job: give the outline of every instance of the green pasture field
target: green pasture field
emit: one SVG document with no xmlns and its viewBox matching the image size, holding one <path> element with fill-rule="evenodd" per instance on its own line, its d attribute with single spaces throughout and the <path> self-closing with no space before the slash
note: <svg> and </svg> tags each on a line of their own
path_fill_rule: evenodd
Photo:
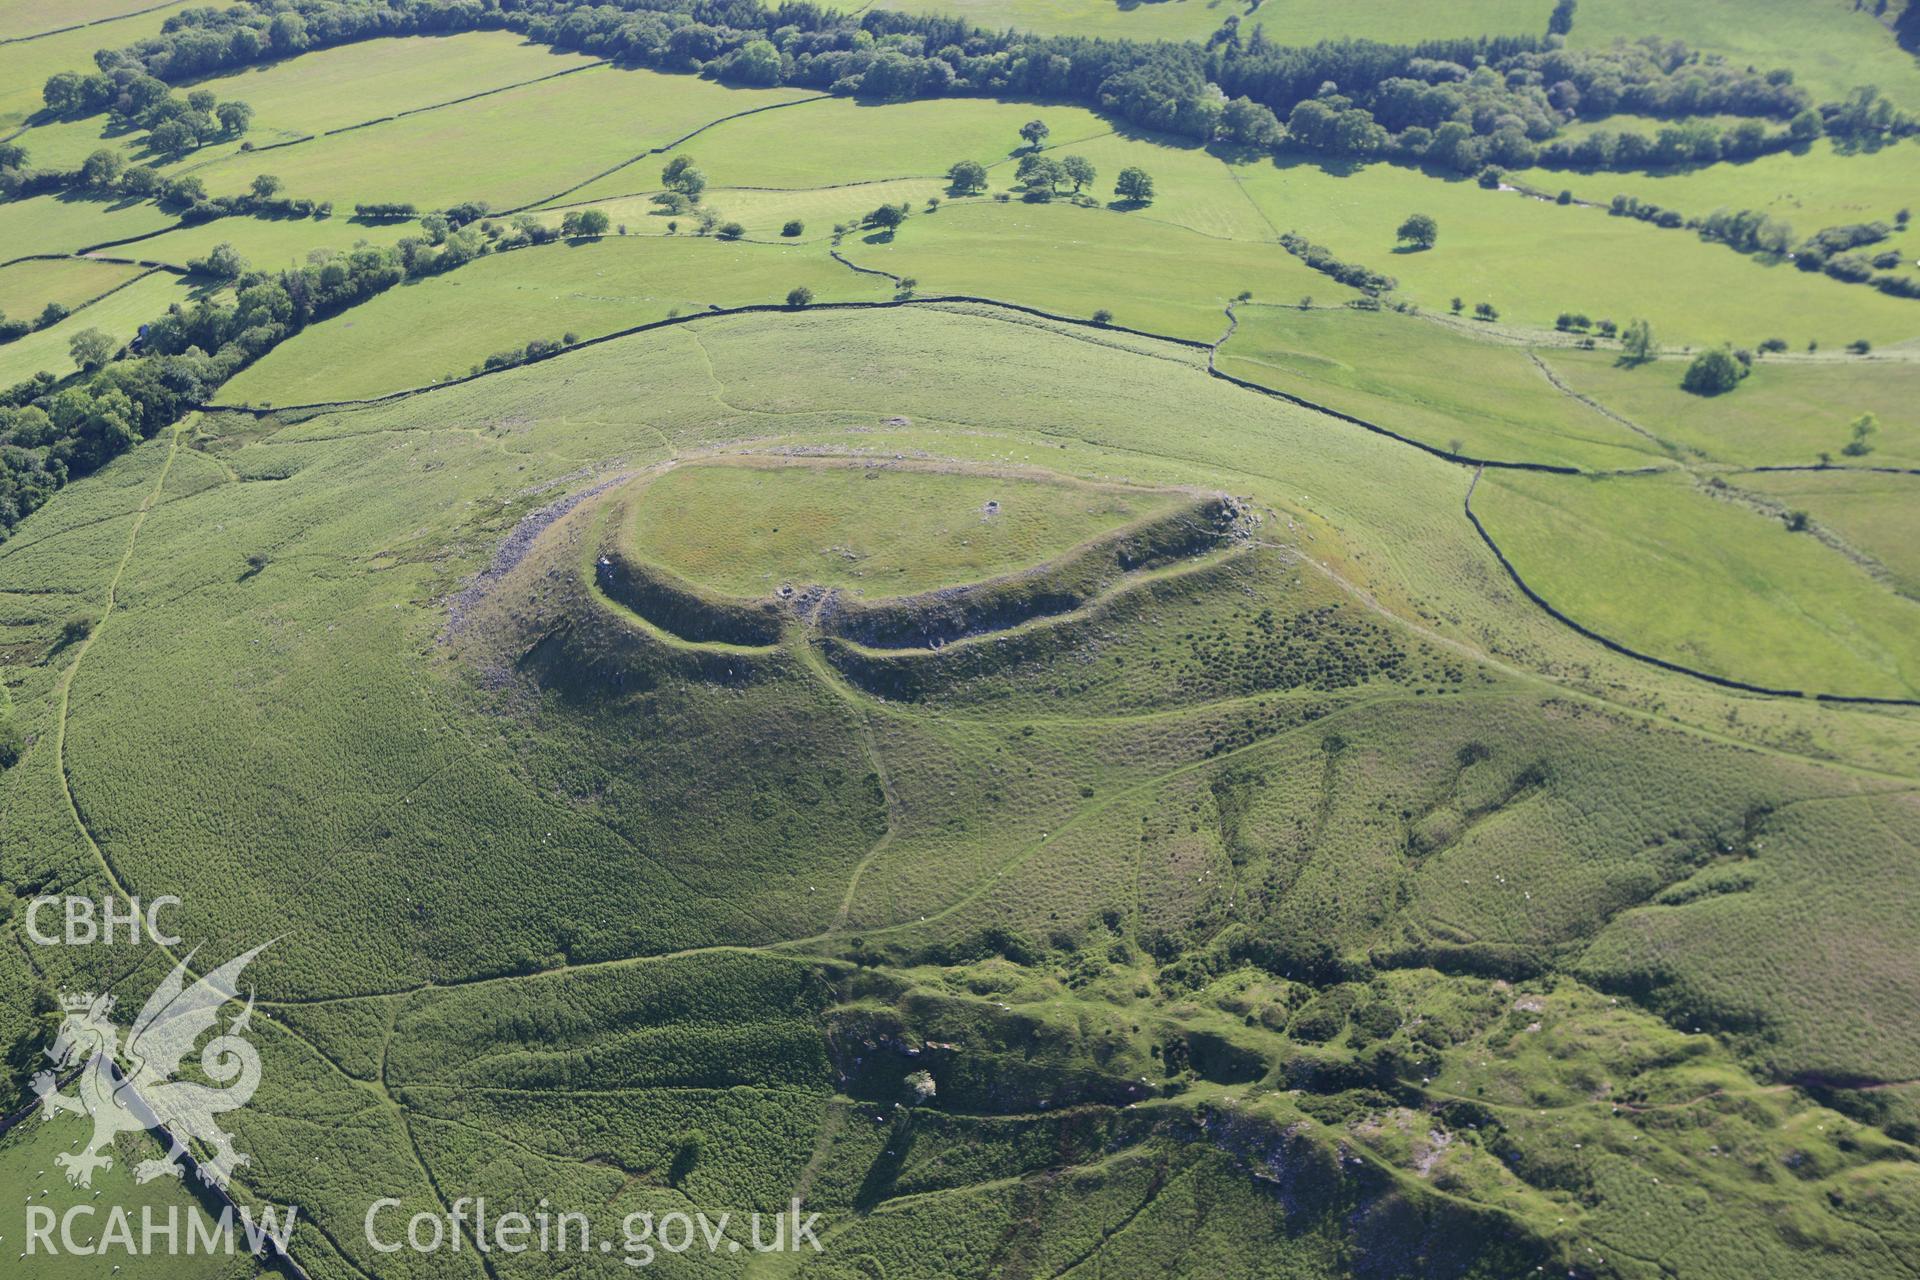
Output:
<svg viewBox="0 0 1920 1280">
<path fill-rule="evenodd" d="M 1122 524 L 1173 509 L 1180 495 L 1154 490 L 1126 491 L 1053 483 L 1016 474 L 998 476 L 949 470 L 833 465 L 697 465 L 678 467 L 633 492 L 625 542 L 642 558 L 725 595 L 767 596 L 780 584 L 841 586 L 875 599 L 979 581 L 1031 566 Z"/>
<path fill-rule="evenodd" d="M 739 221 L 749 238 L 761 240 L 794 240 L 815 244 L 831 240 L 834 225 L 857 226 L 877 205 L 905 203 L 918 210 L 931 198 L 950 199 L 945 178 L 907 178 L 810 189 L 708 188 L 700 208 L 714 210 L 723 221 Z M 634 234 L 663 233 L 670 220 L 688 232 L 696 227 L 699 214 L 675 215 L 654 204 L 649 195 L 597 199 L 588 206 L 606 212 L 613 227 L 626 226 Z M 543 209 L 534 214 L 545 225 L 560 226 L 567 211 L 577 207 L 570 199 L 567 204 Z M 794 220 L 803 223 L 800 237 L 784 236 L 785 224 Z"/>
<path fill-rule="evenodd" d="M 596 241 L 564 242 L 490 256 L 452 273 L 404 285 L 351 312 L 322 323 L 248 369 L 222 389 L 222 403 L 290 404 L 374 396 L 464 375 L 488 356 L 538 340 L 557 341 L 570 333 L 584 339 L 716 305 L 782 304 L 793 287 L 810 287 L 818 301 L 878 300 L 891 295 L 884 280 L 851 272 L 814 247 L 791 247 L 684 236 L 611 236 Z M 436 322 L 454 312 L 470 318 L 470 323 L 450 327 Z"/>
<path fill-rule="evenodd" d="M 511 86 L 559 72 L 593 65 L 596 59 L 529 44 L 509 32 L 469 32 L 446 36 L 369 40 L 308 52 L 287 60 L 194 82 L 192 89 L 213 91 L 221 101 L 239 99 L 256 112 L 244 139 L 213 144 L 156 167 L 167 173 L 193 172 L 229 157 L 239 166 L 252 159 L 270 173 L 281 144 Z M 18 139 L 36 166 L 77 167 L 91 151 L 104 145 L 123 148 L 138 162 L 155 163 L 145 147 L 145 133 L 112 133 L 105 115 L 34 126 Z M 251 143 L 258 155 L 241 153 L 242 142 Z"/>
<path fill-rule="evenodd" d="M 258 155 L 236 155 L 195 170 L 213 193 L 243 191 L 268 159 L 289 195 L 332 201 L 343 210 L 360 202 L 412 202 L 427 210 L 481 198 L 499 210 L 541 203 L 565 189 L 727 115 L 814 96 L 794 89 L 730 89 L 696 77 L 599 66 L 565 77 L 511 89 L 472 101 Z"/>
<path fill-rule="evenodd" d="M 1138 40 L 1203 41 L 1233 15 L 1248 24 L 1253 8 L 1242 0 L 1097 0 L 881 0 L 873 7 L 907 13 L 958 18 L 988 30 L 1012 28 L 1039 35 L 1079 35 Z"/>
<path fill-rule="evenodd" d="M 1177 224 L 1214 238 L 1271 241 L 1285 228 L 1248 198 L 1235 173 L 1213 149 L 1196 146 L 1183 140 L 1128 129 L 1075 144 L 1063 144 L 1053 149 L 1055 156 L 1078 154 L 1095 164 L 1097 176 L 1089 192 L 1104 204 L 1115 200 L 1113 185 L 1120 170 L 1128 166 L 1139 166 L 1153 177 L 1156 190 L 1151 204 L 1134 212 L 1144 217 Z M 1013 165 L 991 172 L 994 188 L 1013 186 Z"/>
<path fill-rule="evenodd" d="M 60 71 L 93 69 L 93 52 L 104 47 L 119 47 L 158 33 L 167 18 L 191 6 L 187 0 L 148 12 L 139 13 L 96 25 L 34 39 L 0 44 L 0 130 L 11 132 L 43 107 L 42 88 L 48 77 Z M 34 22 L 37 31 L 69 25 L 58 20 L 44 26 Z"/>
<path fill-rule="evenodd" d="M 1862 696 L 1913 697 L 1920 688 L 1920 604 L 1895 594 L 1839 554 L 1804 534 L 1789 533 L 1783 521 L 1729 499 L 1711 498 L 1684 475 L 1576 479 L 1508 473 L 1482 476 L 1473 507 L 1522 577 L 1555 608 L 1603 635 L 1656 657 L 1759 686 Z"/>
<path fill-rule="evenodd" d="M 1578 198 L 1605 206 L 1617 194 L 1628 194 L 1698 219 L 1720 208 L 1758 210 L 1790 225 L 1800 240 L 1829 225 L 1882 221 L 1893 228 L 1897 212 L 1920 201 L 1920 144 L 1897 143 L 1872 152 L 1842 153 L 1823 139 L 1803 152 L 1781 152 L 1744 161 L 1673 170 L 1607 173 L 1534 169 L 1515 171 L 1514 179 L 1551 194 L 1568 188 Z M 1896 230 L 1892 238 L 1867 251 L 1904 246 L 1910 258 L 1913 250 L 1906 234 Z"/>
<path fill-rule="evenodd" d="M 1910 598 L 1920 598 L 1920 541 L 1915 540 L 1916 500 L 1920 498 L 1920 477 L 1909 475 L 1822 471 L 1817 472 L 1751 473 L 1737 477 L 1738 488 L 1763 495 L 1789 509 L 1807 512 L 1814 521 L 1883 566 L 1894 589 Z"/>
<path fill-rule="evenodd" d="M 1855 85 L 1874 84 L 1906 110 L 1920 106 L 1920 71 L 1869 7 L 1856 8 L 1849 0 L 1763 0 L 1758 5 L 1719 0 L 1673 6 L 1653 0 L 1581 0 L 1568 41 L 1573 48 L 1603 48 L 1620 39 L 1635 41 L 1649 35 L 1678 40 L 1703 53 L 1724 55 L 1730 62 L 1768 69 L 1787 66 L 1818 101 L 1841 100 Z"/>
<path fill-rule="evenodd" d="M 1418 318 L 1386 311 L 1324 310 L 1255 303 L 1236 308 L 1238 325 L 1217 356 L 1221 370 L 1373 422 L 1432 446 L 1473 456 L 1608 469 L 1647 465 L 1663 456 L 1653 443 L 1554 388 L 1526 349 Z"/>
<path fill-rule="evenodd" d="M 0 204 L 0 241 L 7 260 L 34 255 L 73 253 L 92 245 L 144 235 L 173 225 L 176 220 L 152 204 L 114 204 L 46 195 Z M 128 256 L 137 255 L 137 249 L 129 247 Z"/>
<path fill-rule="evenodd" d="M 718 123 L 669 152 L 601 178 L 564 197 L 568 204 L 658 191 L 660 169 L 676 155 L 691 155 L 713 187 L 814 188 L 902 178 L 940 178 L 957 161 L 971 159 L 989 166 L 1007 164 L 1009 173 L 994 185 L 1011 184 L 1012 156 L 1026 148 L 1018 129 L 1029 120 L 1040 117 L 1052 129 L 1049 148 L 1071 150 L 1071 143 L 1111 133 L 1113 124 L 1086 108 L 970 98 L 867 104 L 852 99 L 820 97 L 796 107 Z M 768 101 L 762 91 L 723 90 L 701 84 L 703 90 L 733 104 L 711 113 L 714 120 Z M 665 94 L 677 93 L 686 77 L 657 77 Z M 849 138 L 860 138 L 860 146 L 847 146 Z"/>
<path fill-rule="evenodd" d="M 257 966 L 263 1085 L 237 1121 L 246 1193 L 303 1206 L 297 1260 L 317 1280 L 441 1278 L 446 1260 L 372 1253 L 360 1224 L 377 1195 L 423 1210 L 445 1189 L 608 1214 L 669 1205 L 741 1210 L 803 1198 L 826 1215 L 828 1265 L 891 1275 L 1000 1276 L 1011 1232 L 1052 1272 L 1087 1256 L 1114 1273 L 1350 1275 L 1354 1249 L 1379 1262 L 1445 1247 L 1505 1277 L 1642 1247 L 1689 1276 L 1789 1275 L 1806 1248 L 1768 1225 L 1791 1213 L 1836 1277 L 1886 1274 L 1894 1249 L 1854 1218 L 1920 1195 L 1904 1145 L 1777 1084 L 1771 1066 L 1908 1073 L 1917 1051 L 1908 1021 L 1856 1030 L 1880 956 L 1911 952 L 1916 885 L 1886 780 L 1806 758 L 1836 723 L 1899 739 L 1896 717 L 1724 696 L 1583 642 L 1514 594 L 1459 509 L 1471 473 L 1393 441 L 1206 376 L 1203 352 L 980 306 L 710 316 L 375 407 L 267 418 L 206 413 L 66 489 L 0 548 L 2 600 L 57 582 L 82 594 L 15 630 L 18 713 L 42 732 L 0 783 L 0 874 L 180 893 L 179 931 L 218 955 L 278 935 Z M 589 535 L 626 492 L 613 486 L 545 525 L 528 514 L 674 459 L 634 506 L 661 561 L 743 592 L 839 543 L 921 586 L 1014 566 L 1115 524 L 1111 483 L 1229 490 L 1261 519 L 1247 548 L 1139 584 L 1086 616 L 927 653 L 918 691 L 874 692 L 795 635 L 745 669 L 701 668 L 595 601 Z M 1795 856 L 1731 906 L 1744 918 L 1639 944 L 1661 913 L 1778 839 Z M 1813 842 L 1764 824 L 1817 798 L 1839 811 L 1850 866 L 1816 917 L 1794 915 Z M 631 238 L 490 257 L 347 314 L 525 260 L 765 249 Z M 819 456 L 780 497 L 725 454 Z M 80 653 L 47 657 L 69 608 L 100 606 L 115 602 Z M 1552 968 L 1615 928 L 1587 987 Z M 1057 215 L 1120 223 L 1115 213 L 978 204 L 936 213 Z M 1301 1189 L 1283 1218 L 1248 1176 L 1256 1164 Z M 1784 920 L 1805 936 L 1799 965 L 1765 963 Z M 1246 937 L 1303 951 L 1262 968 L 1231 948 Z M 1789 1011 L 1770 1041 L 1734 1018 L 1751 1007 Z M 1664 1026 L 1622 991 L 1648 971 Z M 971 537 L 993 499 L 1011 544 Z M 527 1259 L 528 1280 L 566 1274 L 565 1259 Z M 518 559 L 494 556 L 513 529 L 530 531 Z M 268 358 L 301 357 L 329 320 Z M 1724 1012 L 1732 1034 L 1690 1033 Z"/>
<path fill-rule="evenodd" d="M 105 251 L 183 267 L 194 258 L 205 258 L 218 244 L 231 244 L 253 269 L 271 271 L 305 264 L 311 251 L 346 252 L 362 244 L 389 246 L 404 238 L 424 234 L 416 219 L 362 221 L 341 210 L 326 218 L 275 218 L 236 216 L 181 226 L 120 250 Z"/>
<path fill-rule="evenodd" d="M 876 8 L 958 17 L 990 30 L 1011 28 L 1043 35 L 1077 35 L 1138 40 L 1205 40 L 1230 17 L 1239 16 L 1243 37 L 1257 26 L 1277 45 L 1310 45 L 1326 39 L 1363 38 L 1389 43 L 1415 43 L 1430 39 L 1487 34 L 1533 34 L 1544 31 L 1551 5 L 1538 0 L 1502 0 L 1451 8 L 1403 0 L 1359 8 L 1318 0 L 1252 7 L 1229 0 L 1089 0 L 881 0 Z"/>
<path fill-rule="evenodd" d="M 970 201 L 911 218 L 893 235 L 870 233 L 843 241 L 841 252 L 857 265 L 915 279 L 922 294 L 959 293 L 1015 302 L 1082 319 L 1105 307 L 1118 325 L 1209 342 L 1226 332 L 1225 305 L 1245 290 L 1257 298 L 1294 299 L 1306 293 L 1331 304 L 1356 296 L 1353 291 L 1311 271 L 1277 245 L 1209 239 L 1182 228 L 1148 221 L 1135 212 L 1076 207 L 1061 201 L 1043 205 Z M 1109 265 L 1122 257 L 1128 266 L 1118 280 Z"/>
<path fill-rule="evenodd" d="M 212 1228 L 204 1210 L 180 1183 L 166 1179 L 140 1184 L 132 1171 L 140 1161 L 160 1156 L 161 1146 L 144 1134 L 118 1139 L 111 1168 L 95 1172 L 91 1191 L 70 1186 L 55 1160 L 92 1136 L 92 1122 L 87 1118 L 63 1115 L 44 1123 L 35 1116 L 0 1137 L 0 1184 L 11 1193 L 0 1215 L 0 1246 L 20 1256 L 27 1249 L 28 1206 L 48 1207 L 56 1216 L 51 1253 L 46 1243 L 36 1241 L 34 1254 L 8 1265 L 13 1274 L 60 1280 L 114 1273 L 134 1280 L 149 1277 L 184 1280 L 237 1280 L 262 1274 L 262 1268 L 247 1254 L 244 1234 L 236 1215 L 234 1256 L 186 1254 L 187 1215 L 202 1215 L 201 1228 Z M 99 1258 L 65 1251 L 57 1218 L 79 1207 L 91 1207 L 73 1219 L 76 1242 L 102 1241 L 113 1208 L 124 1210 L 133 1233 L 133 1249 L 109 1245 Z M 139 1251 L 144 1212 L 164 1229 L 171 1213 L 178 1224 L 179 1253 L 170 1256 L 163 1236 L 153 1257 Z"/>
<path fill-rule="evenodd" d="M 979 99 L 874 105 L 831 99 L 726 123 L 689 141 L 675 153 L 693 157 L 714 186 L 737 190 L 711 192 L 707 200 L 726 210 L 742 198 L 774 199 L 758 189 L 809 192 L 824 201 L 837 182 L 850 212 L 863 215 L 889 196 L 875 187 L 911 178 L 935 181 L 928 194 L 947 194 L 939 180 L 957 160 L 974 159 L 988 166 L 990 192 L 1014 191 L 1018 155 L 1025 151 L 1017 129 L 1029 119 L 1042 119 L 1052 131 L 1046 147 L 1053 156 L 1079 155 L 1094 163 L 1098 174 L 1088 194 L 1110 203 L 1115 177 L 1124 166 L 1139 165 L 1155 177 L 1157 197 L 1141 216 L 1188 227 L 1218 239 L 1271 240 L 1278 232 L 1242 192 L 1234 174 L 1212 151 L 1181 140 L 1126 128 L 1081 108 Z M 565 197 L 567 205 L 657 191 L 658 170 L 651 159 Z M 874 141 L 850 155 L 832 142 L 852 131 Z"/>
<path fill-rule="evenodd" d="M 1564 310 L 1618 322 L 1644 316 L 1669 344 L 1755 343 L 1776 333 L 1798 347 L 1813 339 L 1831 348 L 1863 337 L 1884 346 L 1920 337 L 1920 309 L 1914 302 L 1739 255 L 1682 230 L 1668 230 L 1581 206 L 1562 207 L 1511 192 L 1484 190 L 1471 180 L 1445 180 L 1402 166 L 1372 163 L 1342 174 L 1303 160 L 1243 166 L 1240 176 L 1255 203 L 1283 230 L 1294 229 L 1338 255 L 1399 278 L 1401 295 L 1429 310 L 1444 309 L 1458 295 L 1469 310 L 1483 300 L 1497 307 L 1502 321 L 1548 329 Z M 1439 223 L 1438 244 L 1425 252 L 1396 252 L 1395 228 L 1410 213 L 1425 212 Z"/>
<path fill-rule="evenodd" d="M 109 22 L 154 7 L 153 0 L 15 0 L 0 17 L 0 40 L 17 40 L 28 37 L 44 37 L 49 33 L 84 24 Z"/>
<path fill-rule="evenodd" d="M 1687 361 L 1677 357 L 1635 366 L 1621 364 L 1616 353 L 1558 348 L 1542 351 L 1542 358 L 1573 390 L 1594 398 L 1651 433 L 1706 460 L 1747 465 L 1811 465 L 1825 452 L 1843 466 L 1854 463 L 1841 452 L 1850 439 L 1850 424 L 1863 413 L 1874 412 L 1880 425 L 1871 442 L 1876 452 L 1858 462 L 1912 467 L 1920 464 L 1920 427 L 1910 408 L 1920 391 L 1920 366 L 1903 359 L 1803 359 L 1763 357 L 1732 392 L 1713 397 L 1697 396 L 1680 388 Z"/>
<path fill-rule="evenodd" d="M 68 348 L 73 334 L 95 328 L 121 343 L 135 336 L 140 326 L 162 316 L 173 302 L 190 300 L 194 289 L 180 278 L 166 272 L 152 271 L 137 281 L 54 324 L 0 347 L 0 386 L 10 386 L 43 370 L 63 377 L 75 370 Z"/>
<path fill-rule="evenodd" d="M 71 310 L 142 274 L 143 268 L 112 263 L 65 260 L 23 261 L 0 269 L 0 315 L 16 319 L 35 319 L 47 304 L 56 302 Z"/>
</svg>

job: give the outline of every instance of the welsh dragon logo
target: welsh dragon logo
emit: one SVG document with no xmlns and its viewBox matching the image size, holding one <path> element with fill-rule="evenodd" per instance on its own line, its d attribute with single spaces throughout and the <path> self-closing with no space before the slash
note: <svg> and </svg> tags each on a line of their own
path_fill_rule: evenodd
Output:
<svg viewBox="0 0 1920 1280">
<path fill-rule="evenodd" d="M 224 1189 L 236 1168 L 249 1162 L 216 1118 L 247 1104 L 258 1087 L 262 1070 L 257 1048 L 245 1038 L 253 1011 L 252 994 L 223 1031 L 205 1044 L 199 1056 L 200 1071 L 219 1088 L 175 1079 L 192 1047 L 216 1025 L 221 1008 L 235 999 L 239 975 L 265 946 L 241 955 L 210 974 L 189 981 L 190 953 L 159 985 L 122 1040 L 111 1019 L 112 995 L 62 995 L 64 1018 L 46 1055 L 54 1066 L 33 1076 L 31 1086 L 40 1101 L 43 1122 L 63 1112 L 93 1117 L 93 1134 L 84 1149 L 55 1156 L 71 1185 L 90 1188 L 95 1170 L 112 1168 L 114 1141 L 121 1133 L 163 1130 L 172 1145 L 163 1158 L 141 1161 L 134 1173 L 141 1184 L 162 1176 L 183 1177 L 188 1140 L 197 1140 L 210 1155 L 197 1162 L 202 1179 Z M 77 1097 L 60 1093 L 60 1077 L 78 1066 Z"/>
</svg>

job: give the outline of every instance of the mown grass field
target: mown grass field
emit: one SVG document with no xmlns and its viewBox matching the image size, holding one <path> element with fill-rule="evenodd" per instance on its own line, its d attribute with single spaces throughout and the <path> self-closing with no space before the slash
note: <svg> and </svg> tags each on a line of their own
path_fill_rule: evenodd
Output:
<svg viewBox="0 0 1920 1280">
<path fill-rule="evenodd" d="M 1477 488 L 1473 507 L 1520 574 L 1555 607 L 1603 635 L 1659 658 L 1762 686 L 1863 696 L 1913 697 L 1920 675 L 1914 600 L 1897 596 L 1836 552 L 1735 500 L 1713 497 L 1683 476 L 1614 477 L 1602 480 L 1489 474 Z"/>
</svg>

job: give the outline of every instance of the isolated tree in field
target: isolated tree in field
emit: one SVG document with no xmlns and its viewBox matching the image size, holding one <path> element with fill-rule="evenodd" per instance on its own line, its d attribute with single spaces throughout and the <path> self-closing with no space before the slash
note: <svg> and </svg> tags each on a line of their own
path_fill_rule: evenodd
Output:
<svg viewBox="0 0 1920 1280">
<path fill-rule="evenodd" d="M 90 328 L 73 335 L 69 343 L 70 354 L 75 364 L 84 371 L 91 372 L 105 365 L 118 347 L 114 340 L 97 328 Z"/>
<path fill-rule="evenodd" d="M 229 136 L 238 136 L 248 132 L 253 115 L 253 110 L 249 104 L 241 101 L 231 101 L 218 104 L 213 113 L 218 120 L 222 131 Z"/>
<path fill-rule="evenodd" d="M 1100 308 L 1093 313 L 1091 318 L 1094 324 L 1104 326 L 1111 324 L 1114 316 L 1110 309 Z"/>
<path fill-rule="evenodd" d="M 1718 395 L 1733 390 L 1747 371 L 1730 350 L 1717 348 L 1699 353 L 1690 364 L 1682 379 L 1682 388 L 1691 393 L 1704 396 Z"/>
<path fill-rule="evenodd" d="M 719 238 L 727 240 L 737 240 L 743 237 L 746 229 L 743 224 L 736 221 L 728 221 L 719 225 L 716 233 Z"/>
<path fill-rule="evenodd" d="M 1154 184 L 1152 178 L 1142 169 L 1136 166 L 1129 166 L 1121 170 L 1116 181 L 1115 193 L 1127 202 L 1144 205 L 1151 202 L 1154 196 Z"/>
<path fill-rule="evenodd" d="M 814 298 L 812 290 L 806 286 L 799 286 L 789 291 L 786 297 L 786 305 L 791 308 L 802 308 L 811 304 Z"/>
<path fill-rule="evenodd" d="M 781 233 L 783 237 L 794 238 L 801 236 L 804 232 L 804 224 L 802 220 L 796 219 L 790 219 L 784 223 Z"/>
<path fill-rule="evenodd" d="M 282 180 L 272 175 L 262 174 L 256 176 L 251 182 L 251 192 L 257 200 L 269 200 L 282 189 Z"/>
<path fill-rule="evenodd" d="M 883 204 L 868 214 L 865 220 L 866 224 L 884 231 L 892 231 L 902 224 L 907 216 L 906 211 L 895 205 Z"/>
<path fill-rule="evenodd" d="M 1622 334 L 1623 359 L 1630 364 L 1639 364 L 1653 360 L 1657 354 L 1657 342 L 1649 323 L 1643 319 L 1630 320 Z"/>
<path fill-rule="evenodd" d="M 1842 448 L 1842 453 L 1850 457 L 1863 457 L 1871 453 L 1873 449 L 1869 438 L 1878 431 L 1877 416 L 1869 411 L 1853 421 L 1850 428 L 1850 441 Z"/>
<path fill-rule="evenodd" d="M 610 224 L 609 215 L 599 209 L 573 210 L 563 216 L 561 228 L 562 235 L 571 238 L 596 237 L 606 234 Z"/>
<path fill-rule="evenodd" d="M 661 171 L 662 186 L 668 190 L 679 194 L 691 201 L 697 201 L 707 185 L 705 176 L 696 166 L 692 157 L 684 154 L 674 157 Z"/>
<path fill-rule="evenodd" d="M 1092 184 L 1097 176 L 1097 170 L 1093 164 L 1082 156 L 1068 155 L 1059 164 L 1065 178 L 1072 182 L 1075 193 Z"/>
<path fill-rule="evenodd" d="M 1406 218 L 1397 230 L 1396 235 L 1399 240 L 1410 243 L 1420 250 L 1430 249 L 1437 241 L 1437 222 L 1429 215 L 1415 213 Z"/>
<path fill-rule="evenodd" d="M 952 165 L 947 174 L 953 193 L 964 195 L 978 192 L 985 189 L 988 184 L 988 177 L 984 164 L 971 160 L 963 160 Z"/>
<path fill-rule="evenodd" d="M 1022 139 L 1033 149 L 1039 149 L 1050 134 L 1050 129 L 1044 122 L 1038 119 L 1034 119 L 1021 126 L 1019 132 Z"/>
</svg>

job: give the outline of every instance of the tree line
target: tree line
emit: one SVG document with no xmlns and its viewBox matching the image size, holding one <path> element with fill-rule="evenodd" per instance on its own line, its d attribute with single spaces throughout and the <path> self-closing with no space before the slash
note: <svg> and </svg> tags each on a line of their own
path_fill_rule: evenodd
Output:
<svg viewBox="0 0 1920 1280">
<path fill-rule="evenodd" d="M 798 0 L 771 6 L 759 0 L 517 0 L 501 7 L 465 0 L 293 0 L 269 9 L 250 4 L 188 10 L 169 18 L 158 36 L 96 55 L 100 78 L 148 77 L 173 83 L 314 48 L 385 36 L 506 28 L 541 43 L 667 71 L 698 73 L 732 83 L 798 85 L 880 102 L 970 93 L 1073 101 L 1162 132 L 1256 148 L 1293 144 L 1340 155 L 1396 154 L 1471 172 L 1488 163 L 1515 168 L 1538 161 L 1604 168 L 1649 163 L 1682 145 L 1694 160 L 1707 148 L 1700 129 L 1667 142 L 1630 133 L 1576 143 L 1553 137 L 1565 122 L 1627 112 L 1677 119 L 1720 113 L 1789 124 L 1772 133 L 1744 122 L 1715 143 L 1721 154 L 1741 155 L 1822 132 L 1857 139 L 1912 132 L 1915 122 L 1872 90 L 1818 108 L 1788 70 L 1759 71 L 1705 60 L 1681 43 L 1653 38 L 1604 50 L 1568 50 L 1559 35 L 1479 37 L 1394 45 L 1364 40 L 1327 41 L 1308 47 L 1277 47 L 1259 29 L 1243 40 L 1234 24 L 1206 45 L 982 31 L 958 19 L 875 10 L 847 16 Z"/>
</svg>

